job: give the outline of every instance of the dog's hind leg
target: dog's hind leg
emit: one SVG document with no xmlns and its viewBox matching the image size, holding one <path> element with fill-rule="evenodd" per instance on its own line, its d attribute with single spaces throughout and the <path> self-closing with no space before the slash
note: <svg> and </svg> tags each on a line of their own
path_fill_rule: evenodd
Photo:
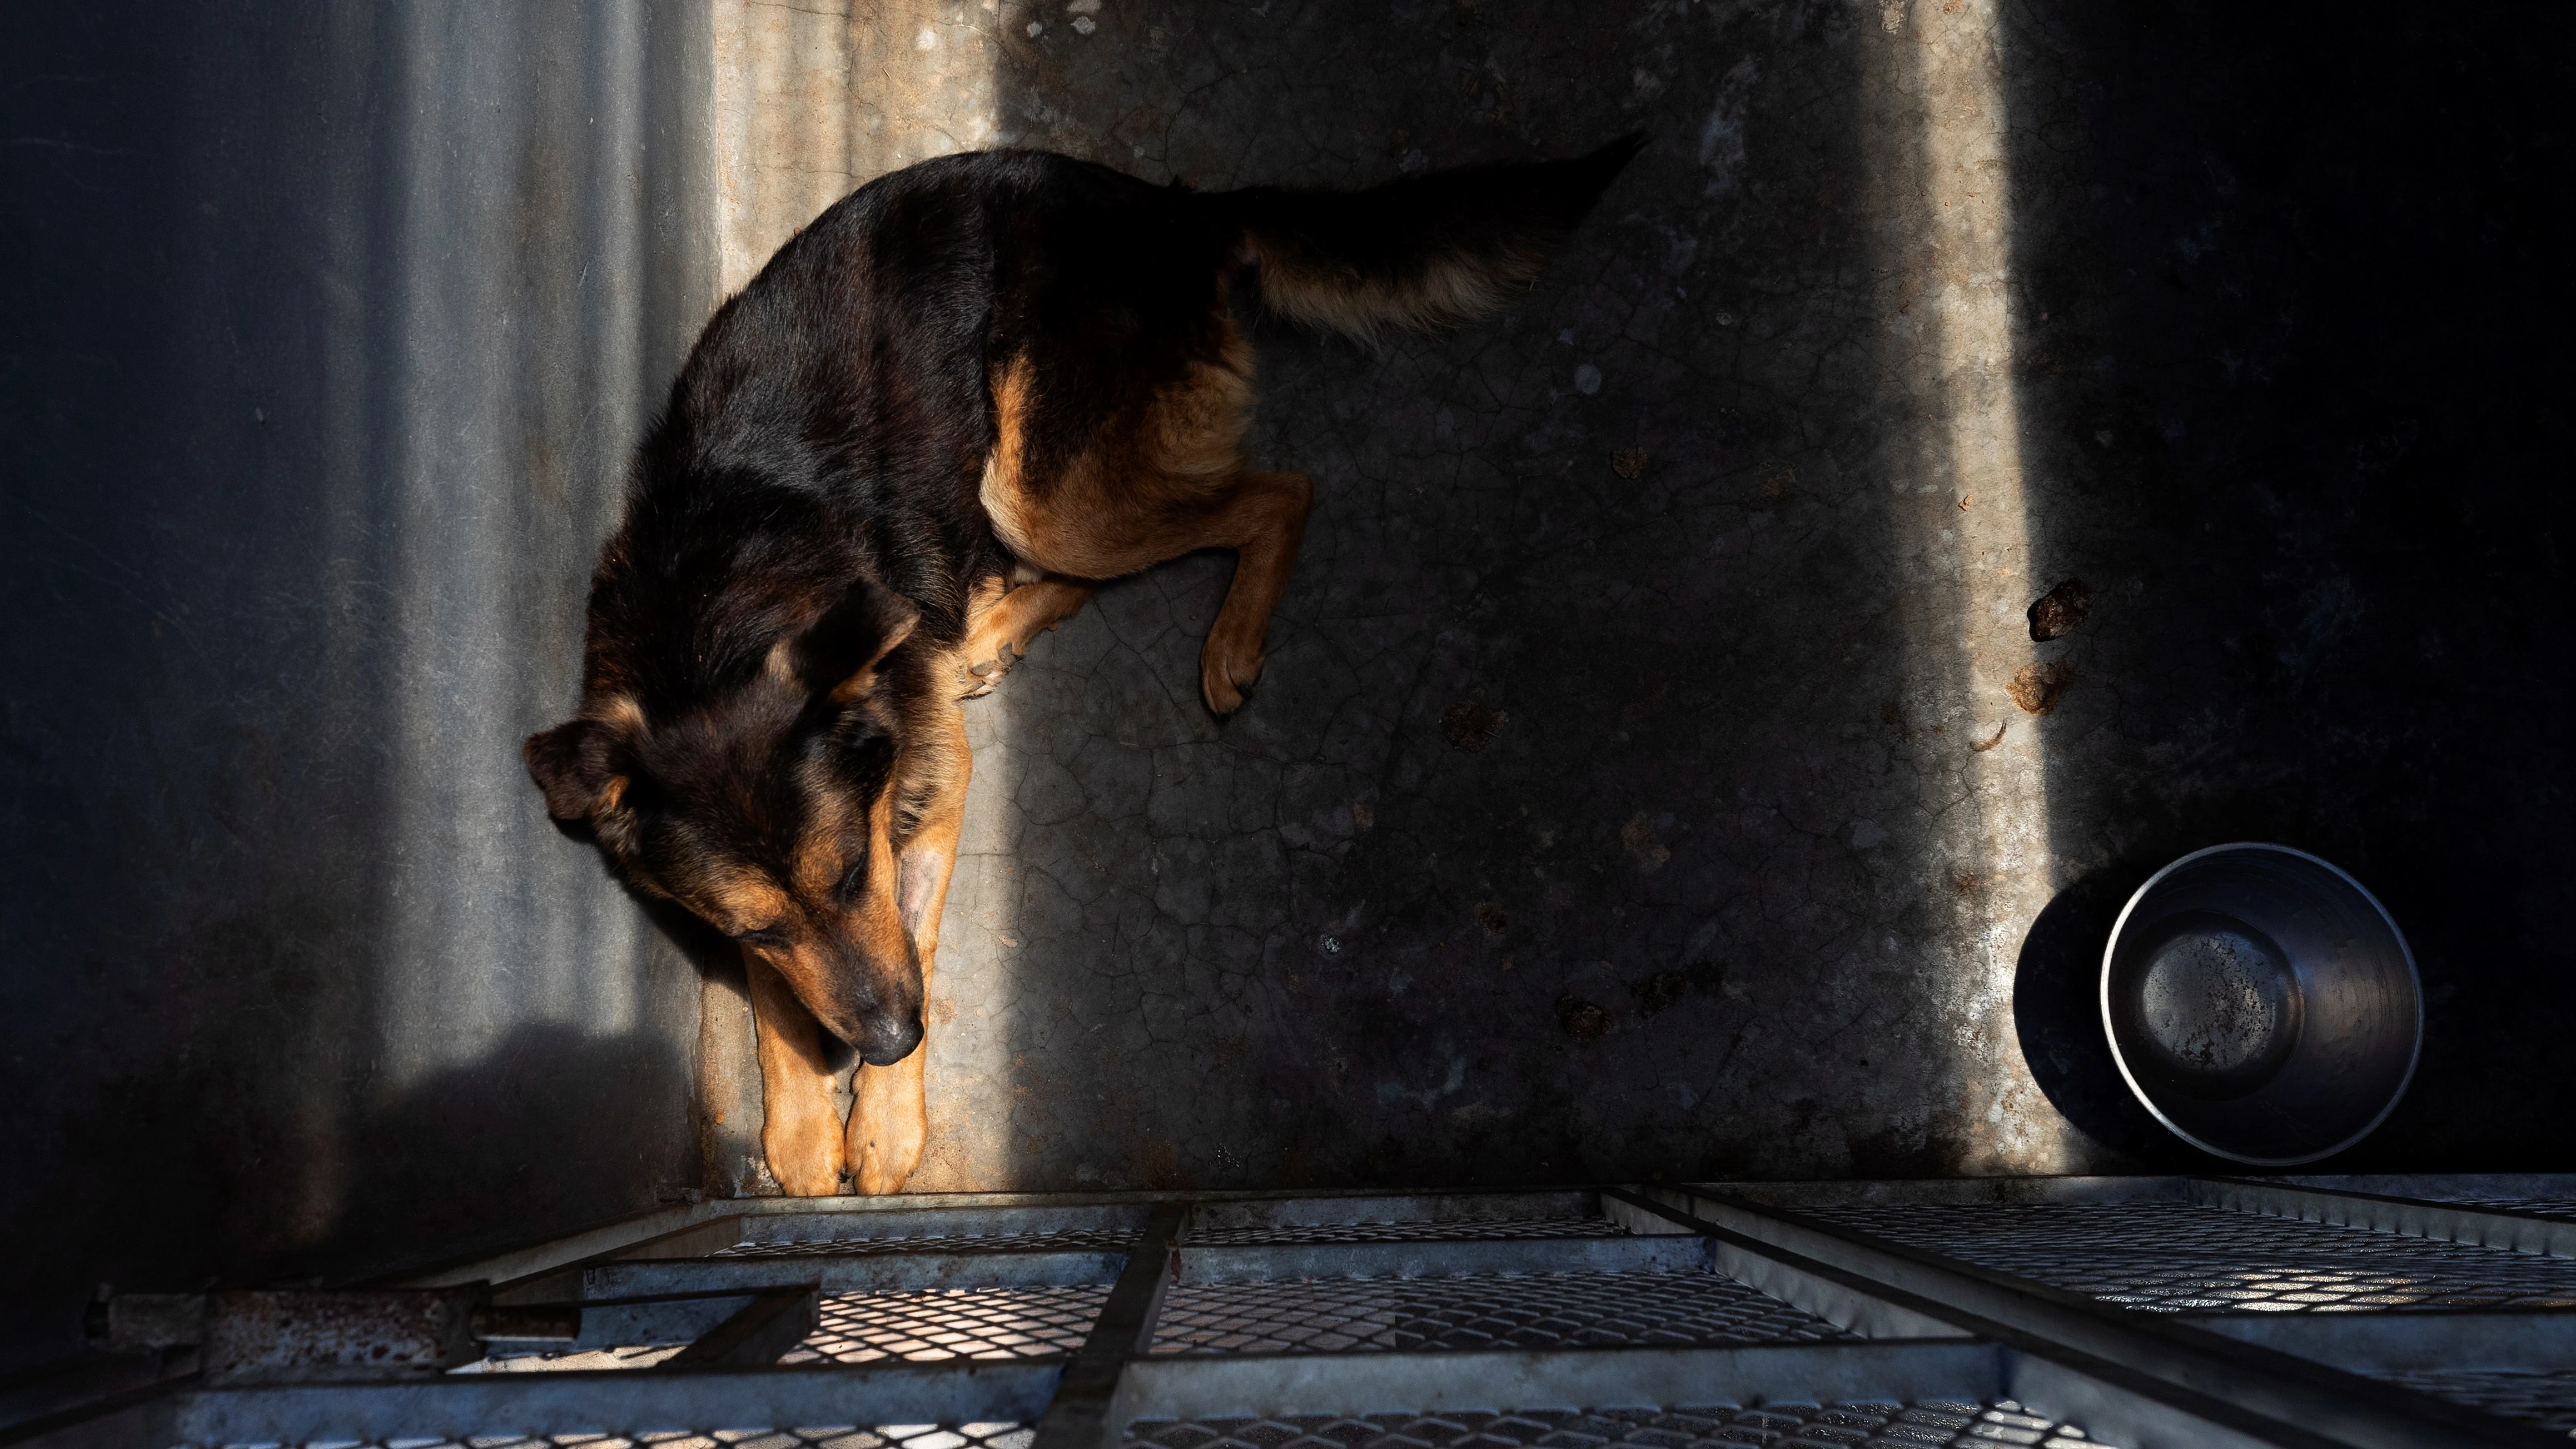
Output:
<svg viewBox="0 0 2576 1449">
<path fill-rule="evenodd" d="M 770 1172 L 791 1196 L 838 1195 L 845 1164 L 843 1137 L 835 1092 L 835 1074 L 826 1060 L 823 1029 L 776 971 L 745 950 L 744 955 L 755 1016 L 757 1052 L 762 1078 L 764 1122 L 761 1142 Z"/>
<path fill-rule="evenodd" d="M 1234 711 L 1262 672 L 1268 623 L 1293 571 L 1312 503 L 1312 481 L 1304 472 L 1245 473 L 1225 511 L 1226 539 L 1238 552 L 1237 566 L 1222 606 L 1202 649 L 1202 692 L 1208 704 L 1220 716 Z"/>
<path fill-rule="evenodd" d="M 1235 472 L 1216 478 L 1148 475 L 1141 486 L 1110 488 L 1074 478 L 1054 506 L 1029 506 L 1014 499 L 995 507 L 996 492 L 988 480 L 986 496 L 1011 545 L 1085 577 L 1116 578 L 1204 548 L 1231 548 L 1237 552 L 1236 572 L 1202 651 L 1202 690 L 1209 707 L 1221 716 L 1234 712 L 1262 671 L 1268 622 L 1291 576 L 1313 501 L 1309 475 L 1295 472 Z"/>
<path fill-rule="evenodd" d="M 873 1195 L 897 1192 L 917 1165 L 928 1140 L 924 1083 L 932 981 L 944 903 L 954 866 L 972 765 L 962 711 L 953 699 L 928 701 L 926 714 L 908 721 L 909 739 L 896 773 L 906 813 L 917 812 L 917 821 L 898 848 L 898 905 L 921 967 L 926 1031 L 921 1045 L 900 1061 L 886 1067 L 860 1065 L 853 1081 L 853 1102 L 846 1129 L 846 1156 L 857 1192 Z"/>
<path fill-rule="evenodd" d="M 1202 651 L 1202 691 L 1212 711 L 1233 713 L 1262 670 L 1267 625 L 1293 568 L 1314 496 L 1311 480 L 1301 472 L 1245 472 L 1239 443 L 1252 405 L 1250 350 L 1220 317 L 1226 340 L 1217 360 L 1197 363 L 1143 406 L 1102 422 L 1070 461 L 1037 478 L 1030 475 L 1029 431 L 1041 383 L 1037 363 L 1018 357 L 995 371 L 992 386 L 998 440 L 986 463 L 978 494 L 999 538 L 1020 558 L 1069 579 L 1113 579 L 1204 548 L 1232 548 L 1239 555 L 1233 583 Z"/>
</svg>

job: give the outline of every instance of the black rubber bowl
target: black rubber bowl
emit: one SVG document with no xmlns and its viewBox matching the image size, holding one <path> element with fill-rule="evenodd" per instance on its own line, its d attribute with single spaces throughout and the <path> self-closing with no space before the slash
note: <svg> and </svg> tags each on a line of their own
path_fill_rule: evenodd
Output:
<svg viewBox="0 0 2576 1449">
<path fill-rule="evenodd" d="M 2287 1167 L 2329 1157 L 2368 1136 L 2393 1110 L 2411 1081 L 2420 1048 L 2423 1010 L 2416 966 L 2402 933 L 2376 898 L 2344 871 L 2313 855 L 2272 844 L 2240 843 L 2207 848 L 2173 861 L 2138 889 L 2114 926 L 2104 957 L 2100 1004 L 2115 1059 L 2134 1094 L 2169 1129 L 2206 1152 L 2256 1166 Z"/>
</svg>

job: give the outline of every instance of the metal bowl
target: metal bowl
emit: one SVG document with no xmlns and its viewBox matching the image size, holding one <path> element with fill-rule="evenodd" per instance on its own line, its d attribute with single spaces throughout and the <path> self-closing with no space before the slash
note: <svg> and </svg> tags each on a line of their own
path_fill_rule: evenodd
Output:
<svg viewBox="0 0 2576 1449">
<path fill-rule="evenodd" d="M 2101 1009 L 2115 1060 L 2135 1096 L 2166 1126 L 2197 1148 L 2242 1163 L 2281 1168 L 2325 1158 L 2358 1142 L 2386 1119 L 2409 1086 L 2421 1046 L 2421 987 L 2408 943 L 2382 905 L 2351 876 L 2323 859 L 2278 844 L 2236 843 L 2199 850 L 2167 865 L 2134 893 L 2111 932 L 2101 977 Z"/>
</svg>

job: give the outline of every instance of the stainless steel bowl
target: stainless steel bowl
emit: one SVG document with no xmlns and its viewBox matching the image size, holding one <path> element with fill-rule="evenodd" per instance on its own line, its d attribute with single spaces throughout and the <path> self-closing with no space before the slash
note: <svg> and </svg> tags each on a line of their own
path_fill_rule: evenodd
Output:
<svg viewBox="0 0 2576 1449">
<path fill-rule="evenodd" d="M 2375 897 L 2344 871 L 2317 857 L 2278 844 L 2236 843 L 2196 851 L 2169 864 L 2137 890 L 2114 926 L 2104 955 L 2100 1006 L 2116 1062 L 2134 1094 L 2165 1126 L 2204 1151 L 2244 1163 L 2277 1168 L 2310 1162 L 2351 1147 L 2385 1120 L 2411 1082 L 2421 1042 L 2422 1000 L 2415 963 L 2402 933 Z"/>
</svg>

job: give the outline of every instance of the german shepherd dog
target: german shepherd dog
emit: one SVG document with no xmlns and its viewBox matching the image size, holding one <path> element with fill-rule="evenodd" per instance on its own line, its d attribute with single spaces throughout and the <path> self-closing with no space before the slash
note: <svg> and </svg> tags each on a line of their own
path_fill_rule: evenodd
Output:
<svg viewBox="0 0 2576 1449">
<path fill-rule="evenodd" d="M 1199 549 L 1233 548 L 1238 564 L 1200 658 L 1206 705 L 1230 715 L 1262 672 L 1267 623 L 1292 570 L 1313 497 L 1306 474 L 1249 471 L 1241 447 L 1253 402 L 1253 358 L 1229 298 L 1247 276 L 1270 311 L 1357 337 L 1472 318 L 1525 289 L 1643 142 L 1633 135 L 1578 159 L 1465 167 L 1347 193 L 1163 188 L 1063 155 L 1008 150 L 935 159 L 877 179 L 824 211 L 712 316 L 638 451 L 626 513 L 591 582 L 580 713 L 527 741 L 524 758 L 553 818 L 586 829 L 634 889 L 681 905 L 741 944 L 757 1023 L 768 1165 L 790 1195 L 895 1192 L 925 1144 L 923 1007 L 970 774 L 960 699 L 982 692 L 1097 584 Z M 823 1032 L 855 1046 L 861 1062 L 845 1127 Z"/>
</svg>

